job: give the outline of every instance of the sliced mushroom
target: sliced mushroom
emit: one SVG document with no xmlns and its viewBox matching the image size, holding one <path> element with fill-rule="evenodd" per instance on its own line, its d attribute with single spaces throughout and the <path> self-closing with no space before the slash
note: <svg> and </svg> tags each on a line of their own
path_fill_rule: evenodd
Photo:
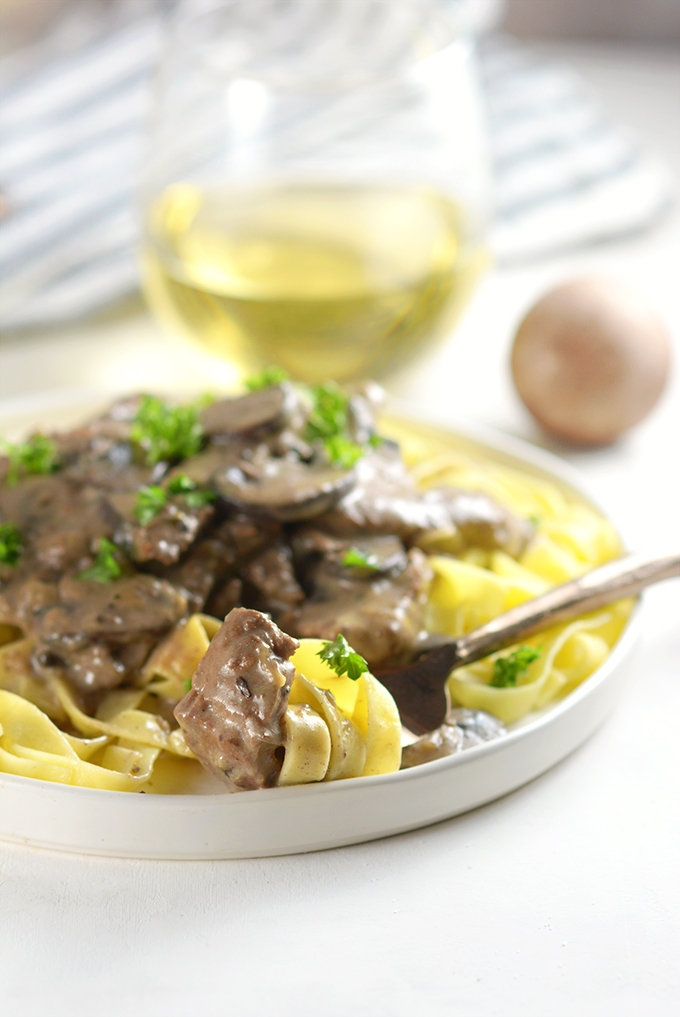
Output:
<svg viewBox="0 0 680 1017">
<path fill-rule="evenodd" d="M 264 515 L 285 522 L 308 519 L 323 513 L 342 497 L 354 485 L 355 471 L 332 467 L 323 456 L 314 457 L 309 462 L 293 457 L 274 457 L 267 445 L 261 444 L 255 448 L 245 450 L 222 472 L 213 473 L 212 485 L 226 502 L 242 510 Z"/>
<path fill-rule="evenodd" d="M 205 434 L 212 438 L 248 433 L 260 430 L 275 431 L 280 430 L 289 423 L 294 414 L 297 403 L 296 391 L 289 385 L 274 385 L 236 398 L 222 399 L 211 404 L 201 412 L 200 421 Z"/>
<path fill-rule="evenodd" d="M 403 748 L 402 755 L 401 769 L 405 769 L 454 754 L 504 735 L 507 729 L 501 721 L 485 711 L 462 708 L 452 708 L 447 713 L 445 723 Z"/>
</svg>

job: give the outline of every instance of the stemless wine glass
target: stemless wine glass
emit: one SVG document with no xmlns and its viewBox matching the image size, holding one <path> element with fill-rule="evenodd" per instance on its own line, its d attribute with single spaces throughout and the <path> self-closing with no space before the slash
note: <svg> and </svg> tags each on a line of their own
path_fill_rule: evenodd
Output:
<svg viewBox="0 0 680 1017">
<path fill-rule="evenodd" d="M 144 283 L 150 305 L 157 315 L 227 360 L 241 378 L 274 363 L 302 382 L 380 377 L 403 366 L 447 330 L 465 302 L 486 259 L 484 243 L 489 189 L 485 144 L 472 41 L 454 22 L 455 6 L 437 0 L 231 0 L 178 20 L 161 64 L 143 183 L 145 226 L 142 256 Z"/>
</svg>

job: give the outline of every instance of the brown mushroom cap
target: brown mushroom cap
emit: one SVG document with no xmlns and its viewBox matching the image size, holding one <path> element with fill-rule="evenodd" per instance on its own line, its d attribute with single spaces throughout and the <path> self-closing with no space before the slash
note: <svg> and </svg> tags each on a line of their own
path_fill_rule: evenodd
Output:
<svg viewBox="0 0 680 1017">
<path fill-rule="evenodd" d="M 284 522 L 308 519 L 324 513 L 354 486 L 355 479 L 354 471 L 335 468 L 320 457 L 309 462 L 272 456 L 264 446 L 260 446 L 253 458 L 237 460 L 222 473 L 213 475 L 212 484 L 225 501 L 242 510 L 259 513 Z"/>
</svg>

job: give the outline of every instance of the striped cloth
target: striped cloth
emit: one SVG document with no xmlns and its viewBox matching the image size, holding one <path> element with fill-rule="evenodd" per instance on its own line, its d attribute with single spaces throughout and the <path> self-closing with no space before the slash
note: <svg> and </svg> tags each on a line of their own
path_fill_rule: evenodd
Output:
<svg viewBox="0 0 680 1017">
<path fill-rule="evenodd" d="M 151 71 L 156 61 L 168 4 L 160 0 L 146 0 L 143 15 L 88 32 L 76 52 L 61 54 L 36 46 L 31 72 L 16 73 L 4 88 L 0 113 L 0 180 L 5 214 L 0 225 L 0 322 L 7 331 L 74 319 L 99 310 L 136 291 L 139 279 L 135 254 L 138 232 L 134 195 Z M 669 205 L 672 191 L 668 172 L 625 130 L 611 123 L 571 70 L 544 62 L 535 53 L 503 37 L 489 37 L 480 48 L 481 73 L 487 108 L 496 193 L 491 245 L 500 263 L 535 259 L 647 229 Z"/>
</svg>

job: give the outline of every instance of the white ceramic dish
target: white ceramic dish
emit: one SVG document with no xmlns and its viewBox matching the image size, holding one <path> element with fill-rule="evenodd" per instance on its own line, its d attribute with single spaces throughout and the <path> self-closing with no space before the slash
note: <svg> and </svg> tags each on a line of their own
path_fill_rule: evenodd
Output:
<svg viewBox="0 0 680 1017">
<path fill-rule="evenodd" d="M 639 610 L 635 610 L 619 642 L 603 666 L 564 700 L 529 718 L 501 739 L 422 766 L 382 776 L 229 795 L 207 780 L 200 794 L 166 795 L 121 793 L 74 787 L 0 774 L 0 837 L 14 842 L 69 851 L 123 857 L 181 859 L 261 857 L 323 849 L 365 841 L 418 828 L 481 806 L 514 790 L 545 772 L 581 745 L 613 711 L 627 676 L 634 669 L 633 649 L 639 632 Z M 559 459 L 506 437 L 446 429 L 452 444 L 548 477 L 590 502 L 579 476 Z M 102 402 L 90 394 L 76 393 L 48 401 L 12 401 L 0 406 L 0 434 L 17 435 L 38 424 L 60 427 L 81 419 Z"/>
</svg>

